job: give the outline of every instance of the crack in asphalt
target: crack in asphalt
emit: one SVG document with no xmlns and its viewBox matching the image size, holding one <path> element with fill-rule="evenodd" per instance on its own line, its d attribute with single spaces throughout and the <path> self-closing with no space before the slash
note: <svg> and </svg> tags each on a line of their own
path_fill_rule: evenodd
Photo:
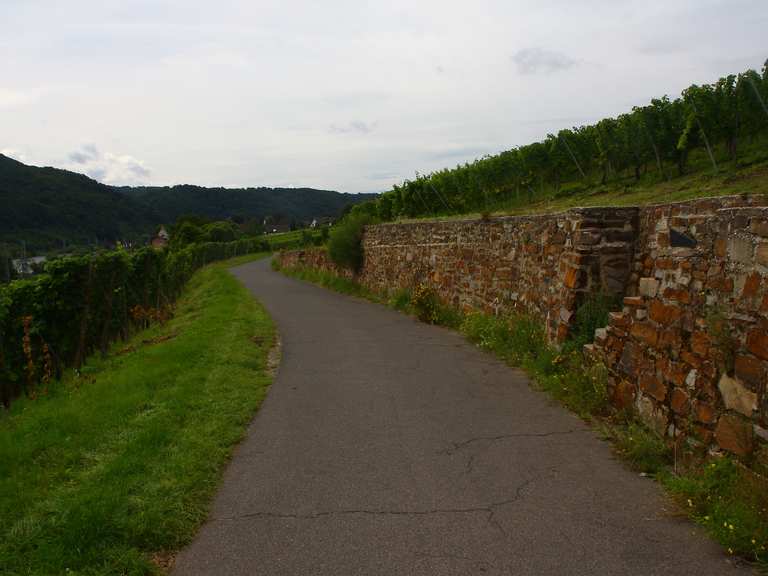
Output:
<svg viewBox="0 0 768 576">
<path fill-rule="evenodd" d="M 448 455 L 452 455 L 470 445 L 479 442 L 494 442 L 504 440 L 519 438 L 538 438 L 554 436 L 561 436 L 586 432 L 589 430 L 579 429 L 570 429 L 572 430 L 546 432 L 542 433 L 520 433 L 504 434 L 492 436 L 482 436 L 476 437 L 460 442 L 453 442 L 451 448 L 445 449 L 438 452 Z"/>
<path fill-rule="evenodd" d="M 252 518 L 264 518 L 298 520 L 313 520 L 337 516 L 360 515 L 383 516 L 423 516 L 443 514 L 460 514 L 483 513 L 487 514 L 487 521 L 505 535 L 507 534 L 495 516 L 497 509 L 515 502 L 522 498 L 523 492 L 530 484 L 534 482 L 536 478 L 530 478 L 517 487 L 512 497 L 485 505 L 460 508 L 437 508 L 421 510 L 356 509 L 320 511 L 305 514 L 264 511 L 257 511 L 231 516 L 222 517 L 214 520 L 225 521 Z"/>
</svg>

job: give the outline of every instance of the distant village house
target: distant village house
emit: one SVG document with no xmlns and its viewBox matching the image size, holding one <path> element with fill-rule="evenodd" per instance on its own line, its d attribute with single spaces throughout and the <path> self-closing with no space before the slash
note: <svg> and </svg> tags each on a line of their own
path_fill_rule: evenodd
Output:
<svg viewBox="0 0 768 576">
<path fill-rule="evenodd" d="M 169 241 L 169 235 L 164 226 L 161 225 L 159 230 L 156 235 L 151 241 L 152 247 L 156 249 L 163 249 L 168 245 Z"/>
<path fill-rule="evenodd" d="M 32 275 L 41 270 L 43 265 L 47 259 L 45 256 L 33 256 L 35 257 L 21 258 L 12 260 L 12 266 L 16 274 L 20 276 L 25 276 Z"/>
</svg>

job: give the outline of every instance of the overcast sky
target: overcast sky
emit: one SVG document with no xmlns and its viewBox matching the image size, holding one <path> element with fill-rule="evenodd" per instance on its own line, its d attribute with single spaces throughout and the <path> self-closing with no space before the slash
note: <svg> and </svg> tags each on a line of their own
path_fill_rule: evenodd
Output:
<svg viewBox="0 0 768 576">
<path fill-rule="evenodd" d="M 329 0 L 308 2 L 239 0 L 0 0 L 0 151 L 28 163 L 73 169 L 110 184 L 193 184 L 236 186 L 309 186 L 351 192 L 382 192 L 403 179 L 543 138 L 548 132 L 618 114 L 663 94 L 675 96 L 687 85 L 712 81 L 723 75 L 761 67 L 768 54 L 768 0 L 559 0 L 389 1 Z"/>
</svg>

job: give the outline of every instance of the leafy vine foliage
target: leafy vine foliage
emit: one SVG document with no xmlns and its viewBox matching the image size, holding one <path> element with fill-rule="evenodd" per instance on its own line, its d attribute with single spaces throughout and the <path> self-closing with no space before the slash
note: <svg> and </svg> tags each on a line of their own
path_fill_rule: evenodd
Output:
<svg viewBox="0 0 768 576">
<path fill-rule="evenodd" d="M 689 169 L 689 154 L 696 149 L 704 151 L 714 171 L 719 171 L 714 148 L 721 145 L 728 160 L 738 160 L 741 143 L 752 142 L 768 134 L 768 60 L 761 74 L 753 70 L 723 78 L 712 84 L 690 86 L 679 98 L 672 100 L 665 95 L 616 118 L 606 118 L 592 125 L 563 129 L 544 140 L 485 157 L 452 169 L 444 169 L 403 182 L 371 202 L 355 206 L 351 211 L 372 214 L 384 221 L 402 218 L 440 214 L 485 212 L 497 206 L 522 205 L 546 197 L 563 197 L 611 182 L 638 180 L 652 168 L 660 180 L 683 174 Z"/>
<path fill-rule="evenodd" d="M 230 242 L 204 242 L 191 244 L 171 250 L 158 251 L 148 247 L 132 252 L 119 250 L 86 256 L 62 258 L 49 262 L 44 273 L 29 279 L 19 280 L 0 286 L 0 399 L 7 408 L 13 398 L 23 393 L 32 396 L 40 383 L 45 387 L 50 379 L 60 375 L 63 368 L 71 366 L 79 368 L 87 356 L 97 351 L 106 352 L 110 342 L 127 337 L 132 331 L 146 326 L 149 321 L 167 317 L 169 309 L 194 271 L 207 263 L 270 248 L 262 238 L 248 238 Z"/>
</svg>

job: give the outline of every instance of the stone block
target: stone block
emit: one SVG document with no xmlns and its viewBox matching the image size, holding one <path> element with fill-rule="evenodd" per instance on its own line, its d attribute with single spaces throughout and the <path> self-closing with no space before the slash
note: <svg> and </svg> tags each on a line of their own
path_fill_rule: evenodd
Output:
<svg viewBox="0 0 768 576">
<path fill-rule="evenodd" d="M 645 305 L 645 302 L 642 297 L 636 296 L 627 296 L 629 297 L 624 297 L 623 301 L 624 305 L 632 307 L 640 307 Z"/>
<path fill-rule="evenodd" d="M 675 413 L 679 415 L 687 415 L 690 408 L 690 400 L 688 394 L 685 390 L 676 387 L 672 391 L 670 398 L 670 406 Z"/>
<path fill-rule="evenodd" d="M 727 409 L 736 411 L 746 416 L 751 417 L 753 413 L 757 408 L 757 395 L 753 392 L 749 390 L 737 379 L 732 378 L 726 374 L 722 374 L 718 386 L 725 405 Z"/>
<path fill-rule="evenodd" d="M 762 237 L 768 237 L 768 220 L 756 218 L 751 221 L 750 226 L 750 230 L 752 233 Z"/>
<path fill-rule="evenodd" d="M 652 347 L 656 346 L 658 342 L 658 332 L 655 327 L 648 323 L 644 322 L 635 322 L 630 329 L 630 334 L 636 339 Z"/>
<path fill-rule="evenodd" d="M 573 289 L 579 286 L 583 276 L 583 271 L 578 268 L 569 268 L 566 273 L 563 281 L 564 285 L 568 288 Z"/>
<path fill-rule="evenodd" d="M 616 385 L 611 396 L 611 402 L 617 409 L 622 410 L 631 407 L 635 401 L 636 391 L 635 387 L 629 380 L 621 379 Z"/>
<path fill-rule="evenodd" d="M 758 272 L 753 272 L 745 278 L 741 291 L 741 297 L 747 299 L 753 298 L 757 296 L 762 281 L 762 277 Z"/>
<path fill-rule="evenodd" d="M 752 387 L 755 391 L 768 380 L 766 373 L 766 364 L 757 359 L 750 356 L 742 355 L 737 355 L 735 359 L 735 376 L 746 384 Z"/>
<path fill-rule="evenodd" d="M 653 373 L 645 373 L 640 376 L 638 384 L 641 391 L 661 402 L 665 400 L 667 393 L 667 389 L 663 382 Z"/>
<path fill-rule="evenodd" d="M 663 325 L 668 325 L 674 323 L 682 317 L 682 309 L 673 305 L 666 305 L 658 300 L 653 300 L 649 307 L 649 315 L 651 320 Z"/>
<path fill-rule="evenodd" d="M 752 424 L 735 415 L 725 414 L 719 418 L 715 431 L 715 439 L 720 447 L 739 456 L 747 456 L 752 452 L 754 445 L 753 427 Z"/>
<path fill-rule="evenodd" d="M 756 250 L 756 259 L 759 264 L 765 267 L 768 267 L 768 242 L 764 242 L 759 244 Z"/>
<path fill-rule="evenodd" d="M 669 287 L 664 290 L 664 298 L 686 304 L 690 303 L 690 292 L 686 289 L 678 289 Z"/>
<path fill-rule="evenodd" d="M 717 420 L 715 408 L 711 404 L 701 401 L 696 401 L 694 405 L 694 416 L 696 421 L 707 424 L 712 424 Z"/>
<path fill-rule="evenodd" d="M 691 335 L 690 346 L 692 352 L 704 358 L 708 357 L 708 352 L 710 344 L 710 340 L 706 332 L 702 331 L 696 331 Z"/>
<path fill-rule="evenodd" d="M 645 278 L 640 278 L 638 291 L 641 296 L 652 298 L 655 297 L 658 291 L 659 283 L 655 278 L 649 277 L 643 277 Z"/>
<path fill-rule="evenodd" d="M 753 252 L 753 248 L 752 243 L 749 239 L 737 236 L 728 239 L 728 247 L 727 251 L 729 259 L 732 261 L 744 264 L 748 264 L 752 262 Z"/>
<path fill-rule="evenodd" d="M 756 356 L 764 360 L 768 360 L 768 332 L 765 330 L 759 327 L 751 330 L 747 336 L 747 349 Z"/>
</svg>

